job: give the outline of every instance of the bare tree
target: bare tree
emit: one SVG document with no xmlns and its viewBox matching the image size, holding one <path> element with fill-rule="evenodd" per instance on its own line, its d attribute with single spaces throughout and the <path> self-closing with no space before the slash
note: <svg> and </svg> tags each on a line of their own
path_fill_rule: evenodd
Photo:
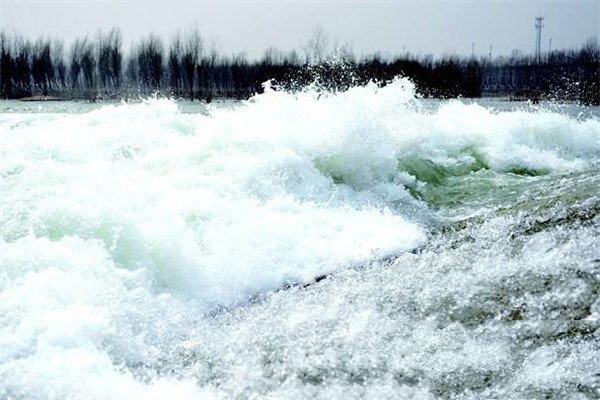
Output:
<svg viewBox="0 0 600 400">
<path fill-rule="evenodd" d="M 33 47 L 32 61 L 31 68 L 31 73 L 35 87 L 42 92 L 42 94 L 47 95 L 54 77 L 54 73 L 50 54 L 51 47 L 50 40 L 44 39 L 39 39 Z"/>
<path fill-rule="evenodd" d="M 122 44 L 122 39 L 121 35 L 120 30 L 114 28 L 110 33 L 110 41 L 111 45 L 110 52 L 110 58 L 111 72 L 113 81 L 113 85 L 118 91 L 121 87 L 122 75 L 122 69 L 123 57 L 121 48 Z"/>
<path fill-rule="evenodd" d="M 167 66 L 169 77 L 169 85 L 172 92 L 177 96 L 179 96 L 182 83 L 182 70 L 181 66 L 182 48 L 182 44 L 180 32 L 178 31 L 175 37 L 171 41 L 168 58 Z"/>
<path fill-rule="evenodd" d="M 122 67 L 121 36 L 120 32 L 117 28 L 113 28 L 106 34 L 99 33 L 98 38 L 98 74 L 100 82 L 106 94 L 109 90 L 118 91 L 120 87 L 122 78 Z"/>
<path fill-rule="evenodd" d="M 0 34 L 0 96 L 3 98 L 10 98 L 13 94 L 13 77 L 14 73 L 12 67 L 13 65 L 10 38 L 3 30 Z"/>
<path fill-rule="evenodd" d="M 69 76 L 71 84 L 71 89 L 74 90 L 79 87 L 80 79 L 80 75 L 82 67 L 81 65 L 82 59 L 82 52 L 83 44 L 80 39 L 76 39 L 73 43 L 70 50 L 69 67 Z"/>
<path fill-rule="evenodd" d="M 305 60 L 306 64 L 313 65 L 321 64 L 326 61 L 328 54 L 329 40 L 324 30 L 319 26 L 313 31 L 313 32 L 307 43 L 303 46 L 303 50 L 305 55 Z"/>
<path fill-rule="evenodd" d="M 95 84 L 96 80 L 95 78 L 96 62 L 94 47 L 93 43 L 85 37 L 82 43 L 81 52 L 81 70 L 83 74 L 85 88 L 88 90 L 90 96 L 93 96 L 92 93 L 96 88 Z"/>
<path fill-rule="evenodd" d="M 12 52 L 13 56 L 12 63 L 12 71 L 14 75 L 13 81 L 15 93 L 18 96 L 31 95 L 31 44 L 21 36 L 13 36 L 13 45 Z"/>
<path fill-rule="evenodd" d="M 202 77 L 201 83 L 204 89 L 204 98 L 207 103 L 211 102 L 216 93 L 216 69 L 219 56 L 215 40 L 213 39 L 210 46 L 209 52 L 198 67 L 199 71 L 198 75 Z"/>
<path fill-rule="evenodd" d="M 137 58 L 138 74 L 140 80 L 143 87 L 147 89 L 156 90 L 160 90 L 163 73 L 163 45 L 161 39 L 152 33 L 148 38 L 142 40 L 138 48 Z"/>
<path fill-rule="evenodd" d="M 264 51 L 263 56 L 261 62 L 264 65 L 274 66 L 275 65 L 282 65 L 284 61 L 284 57 L 281 51 L 274 47 L 269 47 Z"/>
<path fill-rule="evenodd" d="M 66 80 L 67 78 L 67 67 L 65 63 L 63 50 L 64 48 L 62 41 L 54 40 L 52 43 L 51 51 L 52 51 L 51 57 L 53 62 L 54 72 L 55 86 L 63 91 L 67 86 Z"/>
<path fill-rule="evenodd" d="M 183 75 L 183 81 L 187 91 L 191 100 L 194 100 L 194 92 L 195 82 L 199 79 L 196 71 L 199 65 L 203 49 L 203 40 L 199 31 L 197 28 L 195 28 L 186 32 L 184 36 L 183 50 L 183 54 L 181 59 L 181 63 Z"/>
</svg>

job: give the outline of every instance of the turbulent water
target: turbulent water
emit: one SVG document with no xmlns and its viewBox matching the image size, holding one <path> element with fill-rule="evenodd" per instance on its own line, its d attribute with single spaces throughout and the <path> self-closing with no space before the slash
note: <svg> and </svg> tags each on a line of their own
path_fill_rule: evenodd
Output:
<svg viewBox="0 0 600 400">
<path fill-rule="evenodd" d="M 366 398 L 370 399 L 599 398 L 600 390 L 600 122 L 597 109 L 563 106 L 498 110 L 481 104 L 450 101 L 433 103 L 415 98 L 413 85 L 403 79 L 381 88 L 371 85 L 332 95 L 312 90 L 294 94 L 270 90 L 245 102 L 203 107 L 166 100 L 98 106 L 70 103 L 39 106 L 2 103 L 1 144 L 0 399 L 239 399 Z"/>
</svg>

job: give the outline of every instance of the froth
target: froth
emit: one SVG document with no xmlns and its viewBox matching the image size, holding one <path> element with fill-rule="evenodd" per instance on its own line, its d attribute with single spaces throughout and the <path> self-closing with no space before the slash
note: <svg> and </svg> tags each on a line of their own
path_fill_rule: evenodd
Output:
<svg viewBox="0 0 600 400">
<path fill-rule="evenodd" d="M 320 276 L 403 253 L 424 244 L 436 218 L 428 205 L 410 195 L 426 186 L 441 185 L 446 177 L 485 168 L 500 172 L 556 173 L 584 169 L 600 155 L 600 122 L 596 119 L 579 120 L 548 111 L 505 113 L 452 101 L 433 108 L 415 98 L 413 84 L 401 78 L 382 88 L 372 84 L 332 95 L 311 90 L 291 94 L 270 89 L 234 107 L 210 107 L 208 115 L 182 114 L 174 101 L 160 100 L 106 107 L 83 114 L 0 115 L 2 142 L 2 223 L 1 315 L 2 356 L 0 397 L 109 398 L 213 397 L 219 394 L 209 386 L 201 391 L 192 380 L 171 380 L 148 371 L 163 361 L 170 343 L 180 340 L 179 333 L 216 307 L 244 304 L 249 298 L 295 283 L 307 283 Z"/>
<path fill-rule="evenodd" d="M 406 190 L 442 183 L 445 176 L 465 174 L 481 168 L 520 173 L 546 173 L 584 169 L 600 152 L 600 122 L 596 119 L 579 120 L 553 112 L 496 112 L 478 105 L 451 101 L 433 109 L 415 98 L 413 84 L 400 78 L 381 88 L 373 84 L 334 94 L 308 90 L 294 94 L 270 89 L 235 107 L 210 107 L 208 115 L 182 114 L 174 101 L 160 100 L 106 107 L 81 115 L 24 116 L 21 124 L 14 115 L 3 120 L 3 235 L 8 245 L 29 234 L 54 240 L 69 236 L 101 241 L 115 265 L 131 270 L 144 268 L 151 272 L 156 290 L 170 290 L 217 304 L 228 304 L 291 282 L 307 282 L 317 276 L 379 257 L 385 257 L 423 244 L 430 212 Z"/>
</svg>

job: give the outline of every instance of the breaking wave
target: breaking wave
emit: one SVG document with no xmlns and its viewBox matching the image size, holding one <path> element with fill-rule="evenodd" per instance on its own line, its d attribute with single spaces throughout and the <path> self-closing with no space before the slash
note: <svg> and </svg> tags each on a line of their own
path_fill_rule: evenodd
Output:
<svg viewBox="0 0 600 400">
<path fill-rule="evenodd" d="M 291 296 L 309 308 L 299 319 L 320 318 L 310 311 L 311 302 L 294 290 L 275 296 L 273 290 L 310 282 L 334 272 L 357 279 L 357 268 L 381 261 L 404 260 L 435 276 L 440 271 L 434 255 L 415 259 L 434 245 L 456 258 L 455 236 L 439 236 L 457 222 L 489 234 L 492 225 L 501 224 L 506 234 L 535 226 L 541 202 L 527 208 L 536 199 L 552 197 L 553 191 L 541 190 L 575 176 L 595 180 L 600 152 L 600 121 L 547 110 L 501 111 L 453 100 L 434 106 L 415 98 L 412 83 L 400 78 L 382 88 L 372 84 L 332 95 L 310 90 L 293 94 L 270 89 L 242 103 L 210 107 L 205 115 L 184 113 L 175 101 L 154 99 L 135 104 L 110 105 L 84 113 L 10 113 L 1 115 L 2 155 L 2 268 L 0 273 L 2 348 L 0 397 L 5 398 L 163 398 L 177 392 L 177 398 L 249 396 L 225 377 L 211 377 L 208 363 L 227 364 L 225 352 L 183 360 L 168 352 L 208 324 L 215 330 L 205 333 L 207 343 L 228 343 L 231 338 L 208 321 L 223 308 L 242 314 L 253 300 L 264 299 L 265 315 L 274 317 L 280 307 L 293 314 L 290 304 L 278 305 L 278 296 Z M 429 307 L 442 316 L 450 312 L 442 299 L 463 297 L 471 289 L 460 285 L 470 280 L 449 271 L 455 294 L 413 293 L 414 307 Z M 597 222 L 598 198 L 586 189 L 577 199 L 588 214 L 559 214 Z M 444 395 L 440 388 L 408 385 L 418 378 L 408 373 L 403 381 L 416 397 Z M 382 285 L 388 292 L 422 284 L 410 269 L 404 283 Z M 499 212 L 476 229 L 468 218 L 480 212 Z M 525 368 L 535 368 L 557 350 L 540 350 Z M 476 307 L 475 303 L 455 304 L 454 320 Z M 314 392 L 299 390 L 305 383 L 288 392 L 288 397 L 307 396 Z M 364 277 L 366 284 L 357 293 L 377 292 L 377 286 Z M 360 331 L 374 315 L 352 318 Z M 476 275 L 483 286 L 486 261 L 480 261 Z M 495 378 L 501 367 L 478 361 Z M 195 366 L 195 380 L 183 373 L 185 363 Z M 524 214 L 534 216 L 527 224 L 509 219 Z M 501 362 L 511 357 L 498 346 L 495 355 Z M 238 328 L 258 328 L 244 317 Z M 311 386 L 327 380 L 314 371 L 315 376 Z M 544 209 L 561 206 L 560 195 Z M 491 274 L 500 274 L 501 265 L 490 265 Z M 443 341 L 435 332 L 424 341 Z M 251 332 L 239 332 L 247 346 Z M 430 319 L 418 329 L 434 329 Z M 340 379 L 327 388 L 334 395 Z M 466 343 L 474 353 L 480 343 Z M 176 364 L 169 373 L 160 365 Z M 561 225 L 560 215 L 549 223 Z M 542 188 L 534 197 L 532 187 Z"/>
</svg>

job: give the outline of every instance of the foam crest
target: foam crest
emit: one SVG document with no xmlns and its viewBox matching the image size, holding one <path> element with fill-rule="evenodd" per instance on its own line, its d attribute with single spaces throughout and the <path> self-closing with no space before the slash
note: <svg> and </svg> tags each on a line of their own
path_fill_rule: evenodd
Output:
<svg viewBox="0 0 600 400">
<path fill-rule="evenodd" d="M 212 304 L 231 304 L 266 290 L 276 289 L 287 283 L 306 283 L 318 276 L 380 257 L 386 257 L 422 244 L 424 240 L 424 230 L 389 208 L 391 200 L 411 200 L 396 176 L 392 150 L 387 143 L 375 140 L 361 150 L 339 129 L 327 136 L 325 131 L 309 134 L 284 130 L 279 134 L 265 123 L 265 129 L 243 129 L 248 113 L 254 113 L 252 102 L 235 110 L 216 110 L 208 117 L 180 113 L 175 103 L 165 100 L 153 100 L 141 104 L 110 106 L 88 113 L 27 124 L 7 131 L 4 234 L 8 246 L 21 237 L 30 234 L 55 240 L 68 236 L 101 241 L 114 262 L 129 270 L 144 268 L 152 272 L 154 288 L 200 299 Z M 323 139 L 329 149 L 340 149 L 343 165 L 356 163 L 355 180 L 342 186 L 321 171 L 330 151 L 322 148 Z M 293 100 L 276 92 L 255 98 L 254 103 L 288 102 Z M 317 110 L 318 100 L 308 92 L 303 101 Z M 377 190 L 369 190 L 373 180 Z"/>
<path fill-rule="evenodd" d="M 3 120 L 3 235 L 8 244 L 29 234 L 54 240 L 69 236 L 100 240 L 116 264 L 127 269 L 145 268 L 152 272 L 158 290 L 182 290 L 186 295 L 223 305 L 290 282 L 308 283 L 312 278 L 380 257 L 387 257 L 423 244 L 431 213 L 409 194 L 425 185 L 441 185 L 448 176 L 462 175 L 480 169 L 529 174 L 575 171 L 586 168 L 600 153 L 600 122 L 596 119 L 579 120 L 554 112 L 497 112 L 478 105 L 451 101 L 432 109 L 414 96 L 414 87 L 408 80 L 398 79 L 381 88 L 373 84 L 334 94 L 308 90 L 296 93 L 273 91 L 267 84 L 263 93 L 236 107 L 210 107 L 208 115 L 182 114 L 174 101 L 156 99 L 137 104 L 107 106 L 89 113 L 32 119 L 25 115 L 20 125 L 14 116 Z"/>
</svg>

